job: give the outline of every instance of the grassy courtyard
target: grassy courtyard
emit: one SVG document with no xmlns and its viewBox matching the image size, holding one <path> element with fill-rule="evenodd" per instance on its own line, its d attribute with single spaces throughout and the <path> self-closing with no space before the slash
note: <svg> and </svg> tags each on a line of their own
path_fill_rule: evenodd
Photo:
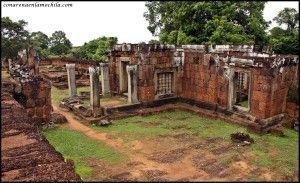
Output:
<svg viewBox="0 0 300 183">
<path fill-rule="evenodd" d="M 115 120 L 113 124 L 107 127 L 103 127 L 91 126 L 91 129 L 101 134 L 106 133 L 111 140 L 122 140 L 122 145 L 119 153 L 118 150 L 113 150 L 108 146 L 92 140 L 80 133 L 61 128 L 52 129 L 43 131 L 47 138 L 63 155 L 75 161 L 76 167 L 76 171 L 87 180 L 114 180 L 113 178 L 117 176 L 119 180 L 181 180 L 179 177 L 190 180 L 251 180 L 255 181 L 270 180 L 277 180 L 294 181 L 298 180 L 298 132 L 287 129 L 285 131 L 285 137 L 280 137 L 269 134 L 262 136 L 249 132 L 243 127 L 217 120 L 200 117 L 192 113 L 178 110 L 146 116 L 138 116 Z M 244 146 L 231 142 L 230 138 L 230 134 L 239 131 L 248 132 L 255 142 L 249 146 Z M 93 156 L 97 165 L 101 167 L 101 177 L 94 177 L 99 169 L 86 160 Z M 158 174 L 150 174 L 154 176 L 150 177 L 148 172 L 151 167 L 155 167 L 154 172 L 165 172 Z M 182 175 L 173 172 L 173 167 L 182 168 Z M 185 172 L 185 165 L 190 169 L 189 173 Z M 161 165 L 161 170 L 155 169 Z M 134 166 L 131 164 L 139 164 Z"/>
</svg>

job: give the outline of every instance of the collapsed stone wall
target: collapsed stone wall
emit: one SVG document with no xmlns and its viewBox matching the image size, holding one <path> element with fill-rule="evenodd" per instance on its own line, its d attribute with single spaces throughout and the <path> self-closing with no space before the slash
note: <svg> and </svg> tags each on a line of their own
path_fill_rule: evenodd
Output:
<svg viewBox="0 0 300 183">
<path fill-rule="evenodd" d="M 14 96 L 20 104 L 22 104 L 26 110 L 29 117 L 33 119 L 33 121 L 38 125 L 44 124 L 49 122 L 50 117 L 52 109 L 51 98 L 51 81 L 47 80 L 39 75 L 34 75 L 26 65 L 21 65 L 16 62 L 12 62 L 10 70 L 10 76 L 14 79 L 15 85 L 14 92 Z"/>
</svg>

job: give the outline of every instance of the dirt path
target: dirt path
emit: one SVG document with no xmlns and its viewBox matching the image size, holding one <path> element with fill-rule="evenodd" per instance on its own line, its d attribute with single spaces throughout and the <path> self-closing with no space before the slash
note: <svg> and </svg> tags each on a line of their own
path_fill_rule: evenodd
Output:
<svg viewBox="0 0 300 183">
<path fill-rule="evenodd" d="M 89 137 L 96 140 L 100 140 L 100 141 L 105 143 L 117 149 L 121 148 L 122 144 L 122 139 L 116 139 L 112 140 L 108 138 L 106 133 L 100 133 L 86 126 L 81 123 L 76 119 L 75 119 L 73 115 L 67 112 L 60 110 L 58 110 L 56 106 L 53 105 L 54 112 L 60 113 L 61 114 L 65 116 L 68 122 L 68 126 L 72 129 L 83 133 Z"/>
<path fill-rule="evenodd" d="M 135 152 L 138 150 L 134 147 L 128 148 L 121 139 L 110 139 L 107 137 L 107 133 L 101 133 L 94 130 L 84 125 L 74 118 L 73 114 L 60 110 L 58 110 L 57 106 L 53 106 L 54 111 L 61 114 L 65 116 L 68 121 L 68 126 L 72 129 L 79 132 L 83 133 L 92 139 L 94 139 L 106 144 L 112 147 L 118 151 L 125 154 L 130 158 L 130 162 L 139 162 L 140 164 L 134 168 L 130 167 L 130 170 L 125 168 L 125 171 L 129 171 L 133 178 L 140 180 L 145 180 L 145 176 L 142 172 L 149 171 L 162 171 L 167 172 L 166 178 L 169 180 L 177 180 L 181 179 L 198 180 L 203 180 L 203 178 L 207 178 L 207 174 L 204 172 L 200 172 L 193 167 L 190 159 L 185 158 L 184 161 L 180 161 L 173 163 L 161 163 L 147 159 L 142 153 Z"/>
</svg>

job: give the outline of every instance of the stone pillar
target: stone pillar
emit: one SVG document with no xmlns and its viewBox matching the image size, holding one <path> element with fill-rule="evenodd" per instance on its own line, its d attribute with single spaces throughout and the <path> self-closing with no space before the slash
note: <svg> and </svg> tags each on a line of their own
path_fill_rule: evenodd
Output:
<svg viewBox="0 0 300 183">
<path fill-rule="evenodd" d="M 137 65 L 127 65 L 126 68 L 128 76 L 128 103 L 131 104 L 138 103 L 137 94 Z"/>
<path fill-rule="evenodd" d="M 105 96 L 110 95 L 110 91 L 109 78 L 109 71 L 108 64 L 106 63 L 100 63 L 101 78 L 102 92 L 103 96 Z"/>
<path fill-rule="evenodd" d="M 99 67 L 93 68 L 95 67 L 89 67 L 90 81 L 90 102 L 94 117 L 96 117 L 101 115 L 100 104 L 100 95 L 99 76 Z"/>
<path fill-rule="evenodd" d="M 229 79 L 228 82 L 229 80 L 228 95 L 228 110 L 232 110 L 233 108 L 233 106 L 235 102 L 234 99 L 235 101 L 235 90 L 234 85 L 235 85 L 234 81 L 235 83 L 234 78 L 234 70 L 230 68 L 229 67 L 229 71 L 228 75 Z"/>
<path fill-rule="evenodd" d="M 68 80 L 69 96 L 69 97 L 73 97 L 77 95 L 76 83 L 75 76 L 75 64 L 66 64 L 67 74 Z"/>
</svg>

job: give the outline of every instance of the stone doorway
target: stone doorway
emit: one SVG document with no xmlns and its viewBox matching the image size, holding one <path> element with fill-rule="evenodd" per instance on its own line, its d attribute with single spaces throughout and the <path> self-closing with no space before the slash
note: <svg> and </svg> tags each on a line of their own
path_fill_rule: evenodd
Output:
<svg viewBox="0 0 300 183">
<path fill-rule="evenodd" d="M 235 71 L 233 77 L 233 97 L 232 95 L 233 102 L 233 106 L 234 108 L 239 110 L 248 112 L 250 108 L 250 74 L 249 72 L 239 71 Z"/>
</svg>

